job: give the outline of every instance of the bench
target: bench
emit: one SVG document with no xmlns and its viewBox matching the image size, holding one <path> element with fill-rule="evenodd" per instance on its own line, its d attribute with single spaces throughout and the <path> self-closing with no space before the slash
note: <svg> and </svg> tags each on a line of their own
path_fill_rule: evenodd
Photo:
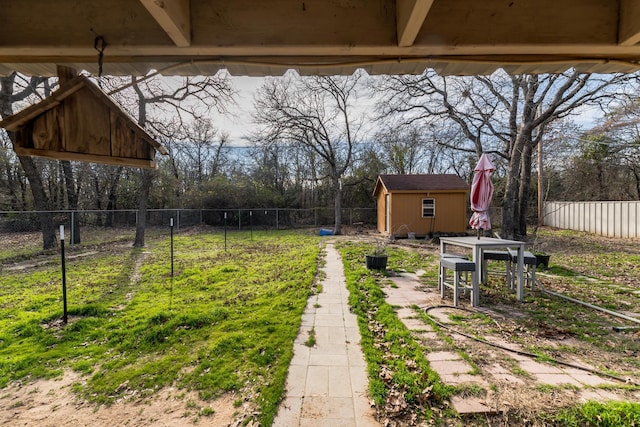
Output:
<svg viewBox="0 0 640 427">
<path fill-rule="evenodd" d="M 474 306 L 478 305 L 478 289 L 474 289 L 474 283 L 477 287 L 477 280 L 475 280 L 476 271 L 476 267 L 475 263 L 465 258 L 461 258 L 457 256 L 445 256 L 449 254 L 444 254 L 440 257 L 439 280 L 439 288 L 441 293 L 441 297 L 445 298 L 445 288 L 451 288 L 453 291 L 453 302 L 454 306 L 458 306 L 458 296 L 460 290 L 466 291 L 471 290 L 471 305 Z M 453 271 L 452 282 L 447 277 L 447 270 Z M 468 276 L 471 275 L 471 280 Z"/>
<path fill-rule="evenodd" d="M 494 274 L 504 275 L 505 277 L 507 287 L 511 289 L 512 287 L 511 281 L 512 281 L 511 267 L 512 259 L 511 254 L 505 250 L 487 250 L 483 251 L 482 270 L 482 282 L 487 283 L 489 273 Z M 487 261 L 501 261 L 505 262 L 505 268 L 504 272 L 501 270 L 495 270 L 489 271 L 487 267 Z"/>
</svg>

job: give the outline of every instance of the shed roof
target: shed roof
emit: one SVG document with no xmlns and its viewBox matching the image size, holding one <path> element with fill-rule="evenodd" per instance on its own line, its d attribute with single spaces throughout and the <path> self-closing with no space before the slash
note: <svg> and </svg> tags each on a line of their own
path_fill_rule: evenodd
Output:
<svg viewBox="0 0 640 427">
<path fill-rule="evenodd" d="M 458 176 L 454 174 L 407 174 L 403 175 L 379 175 L 376 184 L 374 191 L 374 196 L 378 192 L 381 184 L 390 192 L 398 191 L 402 192 L 446 190 L 460 190 L 469 191 L 470 187 L 468 183 Z"/>
</svg>

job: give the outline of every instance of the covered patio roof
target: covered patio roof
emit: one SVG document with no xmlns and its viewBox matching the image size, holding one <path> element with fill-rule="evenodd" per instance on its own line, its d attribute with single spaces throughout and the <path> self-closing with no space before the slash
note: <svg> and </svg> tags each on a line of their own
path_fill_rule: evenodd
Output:
<svg viewBox="0 0 640 427">
<path fill-rule="evenodd" d="M 0 0 L 3 24 L 0 28 L 0 76 L 16 71 L 29 75 L 56 76 L 56 63 L 97 74 L 118 75 L 141 75 L 160 69 L 164 75 L 214 74 L 221 69 L 227 69 L 231 74 L 253 76 L 280 75 L 292 68 L 302 75 L 321 74 L 349 74 L 361 67 L 371 74 L 418 74 L 431 67 L 443 75 L 489 74 L 499 68 L 515 73 L 561 72 L 572 66 L 586 72 L 632 72 L 640 69 L 640 0 L 233 0 Z"/>
</svg>

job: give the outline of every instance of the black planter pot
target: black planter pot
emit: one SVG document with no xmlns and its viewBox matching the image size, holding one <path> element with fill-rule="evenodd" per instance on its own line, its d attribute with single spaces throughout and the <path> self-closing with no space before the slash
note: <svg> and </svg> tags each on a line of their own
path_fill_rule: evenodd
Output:
<svg viewBox="0 0 640 427">
<path fill-rule="evenodd" d="M 379 270 L 386 269 L 388 256 L 386 255 L 366 255 L 365 257 L 366 261 L 366 265 L 367 269 Z"/>
<path fill-rule="evenodd" d="M 535 254 L 536 260 L 536 268 L 540 268 L 542 265 L 546 269 L 549 267 L 550 255 L 548 254 Z"/>
</svg>

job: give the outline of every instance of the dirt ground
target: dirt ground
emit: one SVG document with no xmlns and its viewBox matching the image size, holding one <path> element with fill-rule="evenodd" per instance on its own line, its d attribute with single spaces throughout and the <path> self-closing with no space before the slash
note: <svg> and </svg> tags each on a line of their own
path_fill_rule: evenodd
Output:
<svg viewBox="0 0 640 427">
<path fill-rule="evenodd" d="M 68 370 L 60 379 L 43 379 L 30 383 L 15 382 L 1 391 L 0 400 L 0 425 L 7 426 L 40 427 L 81 426 L 106 426 L 113 427 L 136 426 L 170 427 L 195 425 L 200 426 L 222 426 L 239 425 L 242 419 L 236 415 L 243 409 L 234 407 L 235 396 L 227 395 L 213 402 L 201 402 L 195 393 L 170 388 L 162 390 L 149 399 L 137 399 L 133 395 L 126 401 L 118 402 L 109 407 L 92 405 L 78 400 L 72 390 L 74 384 L 83 381 L 79 375 Z"/>
</svg>

